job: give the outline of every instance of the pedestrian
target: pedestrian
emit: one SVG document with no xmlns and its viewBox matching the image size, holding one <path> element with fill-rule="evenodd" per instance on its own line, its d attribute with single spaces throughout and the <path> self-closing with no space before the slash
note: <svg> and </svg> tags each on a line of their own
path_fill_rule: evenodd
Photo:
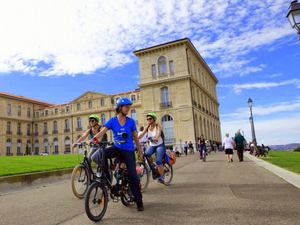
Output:
<svg viewBox="0 0 300 225">
<path fill-rule="evenodd" d="M 185 155 L 187 155 L 188 147 L 188 143 L 189 142 L 185 141 L 184 146 L 184 151 Z"/>
<path fill-rule="evenodd" d="M 234 138 L 234 139 L 236 146 L 238 157 L 240 162 L 244 161 L 243 160 L 243 157 L 244 145 L 246 141 L 243 135 L 242 136 L 240 130 L 238 130 Z"/>
<path fill-rule="evenodd" d="M 203 149 L 206 153 L 206 149 L 205 140 L 202 134 L 198 140 L 199 149 L 200 159 L 203 159 Z"/>
<path fill-rule="evenodd" d="M 223 145 L 225 149 L 225 153 L 227 156 L 228 163 L 233 162 L 233 149 L 235 144 L 233 138 L 231 137 L 229 137 L 229 133 L 226 133 L 224 141 L 223 140 Z"/>
<path fill-rule="evenodd" d="M 188 146 L 189 149 L 189 152 L 192 154 L 194 154 L 194 149 L 193 144 L 190 140 Z"/>
</svg>

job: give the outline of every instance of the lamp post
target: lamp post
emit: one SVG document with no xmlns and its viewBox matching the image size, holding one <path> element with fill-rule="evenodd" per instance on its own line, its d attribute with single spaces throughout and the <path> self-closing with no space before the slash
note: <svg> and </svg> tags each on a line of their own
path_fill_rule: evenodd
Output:
<svg viewBox="0 0 300 225">
<path fill-rule="evenodd" d="M 288 19 L 293 29 L 296 29 L 297 32 L 299 37 L 299 42 L 300 40 L 300 2 L 297 1 L 299 0 L 293 0 L 291 2 L 287 16 Z"/>
<path fill-rule="evenodd" d="M 249 98 L 247 104 L 248 102 L 248 104 L 250 111 L 250 118 L 249 118 L 251 126 L 252 140 L 252 141 L 256 147 L 256 144 L 257 146 L 255 131 L 254 125 L 253 114 L 252 110 L 253 102 L 251 98 Z"/>
</svg>

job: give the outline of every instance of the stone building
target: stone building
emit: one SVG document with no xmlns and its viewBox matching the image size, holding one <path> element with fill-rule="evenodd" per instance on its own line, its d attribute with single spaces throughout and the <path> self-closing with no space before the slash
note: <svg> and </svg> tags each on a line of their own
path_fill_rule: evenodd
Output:
<svg viewBox="0 0 300 225">
<path fill-rule="evenodd" d="M 71 153 L 71 145 L 88 127 L 88 116 L 93 113 L 98 114 L 101 119 L 101 123 L 105 123 L 110 117 L 114 116 L 114 105 L 117 99 L 126 96 L 134 102 L 129 116 L 135 119 L 138 127 L 146 123 L 145 117 L 146 113 L 152 111 L 156 112 L 164 131 L 166 144 L 181 145 L 185 141 L 195 141 L 202 133 L 206 139 L 221 142 L 221 136 L 217 96 L 216 91 L 217 79 L 189 39 L 186 38 L 139 50 L 133 52 L 139 58 L 140 78 L 139 88 L 132 91 L 111 95 L 95 92 L 87 92 L 67 104 L 56 105 L 23 97 L 0 92 L 0 104 L 1 108 L 0 115 L 0 155 L 20 155 L 26 153 L 38 154 L 45 152 L 52 154 Z"/>
</svg>

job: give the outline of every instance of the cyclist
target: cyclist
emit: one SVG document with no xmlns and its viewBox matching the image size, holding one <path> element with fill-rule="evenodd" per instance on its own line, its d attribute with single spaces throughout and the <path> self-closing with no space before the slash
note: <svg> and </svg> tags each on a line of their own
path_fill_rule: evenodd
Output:
<svg viewBox="0 0 300 225">
<path fill-rule="evenodd" d="M 142 133 L 139 136 L 140 139 L 144 137 L 145 134 L 150 143 L 148 148 L 145 153 L 145 155 L 150 161 L 151 163 L 151 157 L 155 152 L 156 154 L 156 162 L 158 170 L 160 176 L 158 180 L 158 181 L 162 183 L 164 182 L 164 179 L 163 158 L 166 152 L 164 142 L 162 136 L 162 130 L 160 125 L 156 122 L 157 118 L 156 113 L 152 112 L 151 112 L 146 115 L 148 124 L 144 129 Z"/>
<path fill-rule="evenodd" d="M 198 147 L 200 155 L 200 159 L 204 158 L 203 157 L 203 151 L 204 149 L 206 155 L 207 148 L 206 150 L 205 140 L 202 134 L 199 139 L 198 137 Z"/>
<path fill-rule="evenodd" d="M 128 171 L 130 183 L 130 187 L 135 201 L 137 205 L 137 211 L 143 211 L 144 209 L 141 191 L 140 186 L 140 182 L 136 170 L 136 163 L 134 151 L 135 149 L 133 142 L 134 139 L 140 158 L 144 158 L 139 144 L 136 126 L 135 121 L 127 116 L 128 113 L 132 104 L 131 100 L 127 98 L 121 98 L 117 100 L 115 110 L 116 108 L 116 116 L 112 117 L 94 137 L 88 142 L 97 142 L 108 130 L 112 130 L 114 139 L 114 146 L 110 147 L 105 150 L 105 159 L 114 158 L 120 156 L 126 165 Z M 92 158 L 98 164 L 99 151 L 97 151 Z"/>
<path fill-rule="evenodd" d="M 82 142 L 82 141 L 86 140 L 86 139 L 88 136 L 91 140 L 94 136 L 96 134 L 100 131 L 101 127 L 101 126 L 99 123 L 100 120 L 98 115 L 94 114 L 91 114 L 88 119 L 89 119 L 89 129 L 85 131 L 81 137 L 79 138 L 73 146 L 75 146 L 77 142 L 78 143 Z M 88 157 L 90 161 L 91 160 L 92 156 L 98 149 L 97 147 L 93 147 Z M 102 138 L 100 144 L 105 145 L 106 145 L 107 141 L 107 134 L 105 134 Z"/>
</svg>

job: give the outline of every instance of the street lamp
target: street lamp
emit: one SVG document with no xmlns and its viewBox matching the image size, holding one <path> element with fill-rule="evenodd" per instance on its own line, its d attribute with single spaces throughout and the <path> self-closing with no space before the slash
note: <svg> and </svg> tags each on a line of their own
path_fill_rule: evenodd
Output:
<svg viewBox="0 0 300 225">
<path fill-rule="evenodd" d="M 299 41 L 300 39 L 300 2 L 299 4 L 298 0 L 293 0 L 290 5 L 289 10 L 287 16 L 287 17 L 293 29 L 296 29 L 297 33 L 298 31 Z"/>
<path fill-rule="evenodd" d="M 256 144 L 257 146 L 255 131 L 254 124 L 253 115 L 252 108 L 253 104 L 253 100 L 250 98 L 249 97 L 247 104 L 248 102 L 248 104 L 250 111 L 250 118 L 249 118 L 251 125 L 252 141 L 256 147 Z"/>
</svg>

